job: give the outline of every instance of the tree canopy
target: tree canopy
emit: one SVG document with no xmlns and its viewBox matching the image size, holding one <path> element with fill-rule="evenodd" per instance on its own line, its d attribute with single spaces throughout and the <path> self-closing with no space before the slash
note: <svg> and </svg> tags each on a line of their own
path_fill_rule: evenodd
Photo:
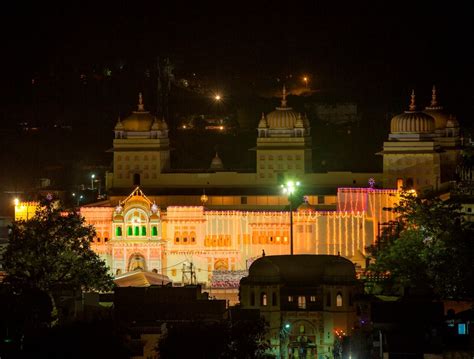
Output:
<svg viewBox="0 0 474 359">
<path fill-rule="evenodd" d="M 451 199 L 444 201 L 437 197 L 433 196 L 422 198 L 407 193 L 401 199 L 400 203 L 393 209 L 399 216 L 392 226 L 386 229 L 377 243 L 369 248 L 369 252 L 375 261 L 368 269 L 381 273 L 389 273 L 391 281 L 403 288 L 413 288 L 428 286 L 437 295 L 442 298 L 465 299 L 473 297 L 474 269 L 472 263 L 474 263 L 474 227 L 472 223 L 465 220 L 459 200 Z"/>
<path fill-rule="evenodd" d="M 90 244 L 95 234 L 94 228 L 85 224 L 85 219 L 75 212 L 65 212 L 58 203 L 51 200 L 43 200 L 32 219 L 13 221 L 9 237 L 9 243 L 4 254 L 4 267 L 7 274 L 5 281 L 17 292 L 34 289 L 50 294 L 57 289 L 80 290 L 106 290 L 112 287 L 113 282 L 104 261 L 92 250 Z"/>
</svg>

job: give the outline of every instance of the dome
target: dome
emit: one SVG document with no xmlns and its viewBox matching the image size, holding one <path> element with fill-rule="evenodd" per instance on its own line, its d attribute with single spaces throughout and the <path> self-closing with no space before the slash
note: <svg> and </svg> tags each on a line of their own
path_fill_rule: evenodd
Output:
<svg viewBox="0 0 474 359">
<path fill-rule="evenodd" d="M 223 163 L 219 156 L 218 155 L 217 151 L 216 154 L 214 158 L 212 159 L 210 167 L 212 169 L 222 169 L 223 167 Z"/>
<path fill-rule="evenodd" d="M 295 127 L 302 127 L 301 124 L 305 124 L 304 120 L 300 119 L 301 115 L 290 107 L 287 107 L 286 94 L 286 89 L 284 85 L 281 106 L 277 108 L 266 116 L 266 121 L 269 128 L 274 129 L 292 129 Z"/>
<path fill-rule="evenodd" d="M 433 117 L 432 117 L 427 114 L 420 111 L 416 111 L 415 100 L 415 95 L 413 90 L 411 97 L 411 101 L 409 111 L 405 111 L 404 113 L 394 116 L 391 121 L 391 133 L 430 133 L 434 131 L 435 126 Z"/>
<path fill-rule="evenodd" d="M 139 96 L 138 111 L 133 111 L 131 115 L 126 118 L 122 121 L 123 129 L 126 131 L 137 131 L 141 132 L 146 131 L 150 131 L 152 125 L 155 120 L 155 117 L 151 115 L 149 111 L 145 111 L 142 99 L 142 95 L 140 92 Z"/>
<path fill-rule="evenodd" d="M 435 128 L 437 130 L 445 128 L 448 120 L 449 120 L 449 114 L 445 111 L 444 111 L 443 107 L 439 105 L 436 96 L 436 88 L 437 87 L 433 86 L 432 93 L 432 97 L 430 106 L 426 107 L 424 113 L 434 118 Z"/>
<path fill-rule="evenodd" d="M 270 112 L 267 116 L 267 122 L 269 128 L 274 128 L 283 129 L 294 128 L 298 120 L 299 114 L 290 107 L 277 107 L 275 111 Z"/>
<path fill-rule="evenodd" d="M 259 281 L 270 282 L 279 282 L 280 278 L 280 271 L 278 266 L 271 261 L 272 256 L 268 257 L 263 257 L 257 260 L 253 263 L 249 269 L 249 276 L 251 276 L 255 279 Z"/>
<path fill-rule="evenodd" d="M 300 285 L 330 283 L 341 283 L 354 282 L 356 278 L 354 264 L 349 260 L 340 256 L 330 255 L 308 255 L 287 255 L 265 256 L 260 258 L 253 262 L 249 269 L 249 275 L 246 279 L 246 283 L 253 282 L 284 282 L 288 285 Z"/>
<path fill-rule="evenodd" d="M 258 128 L 267 128 L 268 126 L 264 113 L 262 113 L 262 116 L 260 122 L 259 120 Z"/>
<path fill-rule="evenodd" d="M 303 203 L 299 206 L 298 205 L 297 211 L 300 212 L 310 212 L 315 211 L 315 207 L 309 203 L 305 195 L 305 199 Z"/>
<path fill-rule="evenodd" d="M 116 125 L 114 129 L 119 131 L 124 129 L 123 123 L 121 121 L 120 117 L 119 117 Z"/>
<path fill-rule="evenodd" d="M 455 128 L 459 127 L 459 123 L 455 117 L 451 115 L 447 121 L 446 126 L 448 128 Z"/>
<path fill-rule="evenodd" d="M 349 279 L 355 277 L 355 271 L 354 264 L 348 260 L 342 261 L 334 259 L 334 260 L 329 262 L 325 267 L 324 272 L 324 277 L 325 281 L 333 281 Z"/>
</svg>

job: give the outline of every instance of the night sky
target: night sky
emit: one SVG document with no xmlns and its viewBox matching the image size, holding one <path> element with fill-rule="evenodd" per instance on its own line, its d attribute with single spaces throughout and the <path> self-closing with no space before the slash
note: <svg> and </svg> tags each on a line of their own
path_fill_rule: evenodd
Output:
<svg viewBox="0 0 474 359">
<path fill-rule="evenodd" d="M 431 85 L 437 84 L 440 101 L 457 114 L 462 125 L 469 126 L 473 110 L 473 84 L 472 61 L 473 33 L 472 23 L 473 7 L 471 1 L 439 2 L 383 2 L 365 1 L 337 2 L 321 1 L 281 3 L 199 2 L 189 6 L 186 1 L 174 6 L 164 2 L 141 2 L 115 1 L 105 5 L 86 6 L 82 4 L 55 6 L 39 2 L 35 4 L 2 4 L 0 27 L 2 42 L 0 95 L 0 117 L 2 132 L 2 162 L 30 164 L 43 161 L 25 154 L 32 142 L 16 134 L 15 140 L 6 140 L 19 122 L 26 122 L 45 127 L 58 123 L 70 124 L 74 130 L 69 144 L 53 144 L 54 133 L 46 140 L 53 152 L 69 153 L 63 159 L 49 153 L 51 164 L 80 159 L 85 164 L 97 161 L 94 154 L 103 152 L 112 145 L 112 128 L 118 115 L 126 115 L 135 105 L 137 92 L 142 91 L 150 108 L 154 110 L 153 79 L 157 58 L 171 58 L 176 78 L 188 78 L 195 72 L 211 88 L 222 90 L 238 104 L 243 98 L 269 90 L 275 91 L 292 76 L 310 75 L 313 87 L 339 98 L 355 101 L 371 121 L 386 121 L 386 113 L 398 113 L 406 108 L 411 88 L 416 89 L 418 103 L 425 106 L 429 103 Z M 19 181 L 0 178 L 3 191 Z M 374 148 L 380 147 L 382 138 L 377 133 Z M 111 70 L 111 78 L 104 78 L 105 69 Z M 86 76 L 87 86 L 79 79 L 82 74 Z M 23 144 L 20 149 L 11 144 L 19 141 Z M 271 104 L 254 112 L 271 109 Z M 380 131 L 388 128 L 385 122 Z"/>
</svg>

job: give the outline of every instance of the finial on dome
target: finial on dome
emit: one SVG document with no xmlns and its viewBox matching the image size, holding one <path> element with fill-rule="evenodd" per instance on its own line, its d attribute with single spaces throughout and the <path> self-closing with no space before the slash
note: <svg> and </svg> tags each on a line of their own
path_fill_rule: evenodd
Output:
<svg viewBox="0 0 474 359">
<path fill-rule="evenodd" d="M 138 107 L 138 111 L 144 111 L 144 107 L 142 94 L 143 93 L 139 92 L 139 98 Z"/>
<path fill-rule="evenodd" d="M 412 89 L 411 98 L 409 109 L 410 111 L 414 111 L 416 110 L 415 99 L 415 93 L 414 89 Z"/>
<path fill-rule="evenodd" d="M 432 90 L 431 107 L 434 107 L 438 105 L 436 95 L 436 89 L 435 85 L 433 85 Z"/>
<path fill-rule="evenodd" d="M 283 87 L 282 96 L 281 107 L 285 107 L 287 106 L 286 93 L 286 88 L 284 84 Z"/>
</svg>

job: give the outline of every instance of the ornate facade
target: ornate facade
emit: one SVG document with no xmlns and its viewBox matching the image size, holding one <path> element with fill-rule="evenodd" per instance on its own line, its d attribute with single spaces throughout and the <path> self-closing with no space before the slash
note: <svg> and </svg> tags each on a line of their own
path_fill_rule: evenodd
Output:
<svg viewBox="0 0 474 359">
<path fill-rule="evenodd" d="M 115 276 L 138 268 L 167 275 L 174 282 L 182 281 L 187 268 L 192 264 L 196 281 L 210 286 L 213 280 L 213 273 L 243 273 L 252 261 L 264 253 L 268 255 L 284 255 L 290 253 L 290 211 L 278 211 L 210 210 L 203 206 L 172 206 L 162 207 L 153 196 L 147 197 L 138 186 L 130 195 L 114 207 L 109 202 L 84 206 L 80 210 L 88 223 L 94 225 L 97 231 L 97 237 L 93 245 L 94 250 L 101 255 Z M 363 267 L 366 247 L 375 241 L 379 224 L 394 219 L 392 212 L 383 209 L 392 206 L 398 201 L 398 191 L 367 188 L 340 188 L 337 195 L 337 209 L 330 211 L 316 210 L 306 201 L 293 212 L 293 238 L 295 254 L 339 254 Z M 224 282 L 217 286 L 225 286 Z"/>
</svg>

